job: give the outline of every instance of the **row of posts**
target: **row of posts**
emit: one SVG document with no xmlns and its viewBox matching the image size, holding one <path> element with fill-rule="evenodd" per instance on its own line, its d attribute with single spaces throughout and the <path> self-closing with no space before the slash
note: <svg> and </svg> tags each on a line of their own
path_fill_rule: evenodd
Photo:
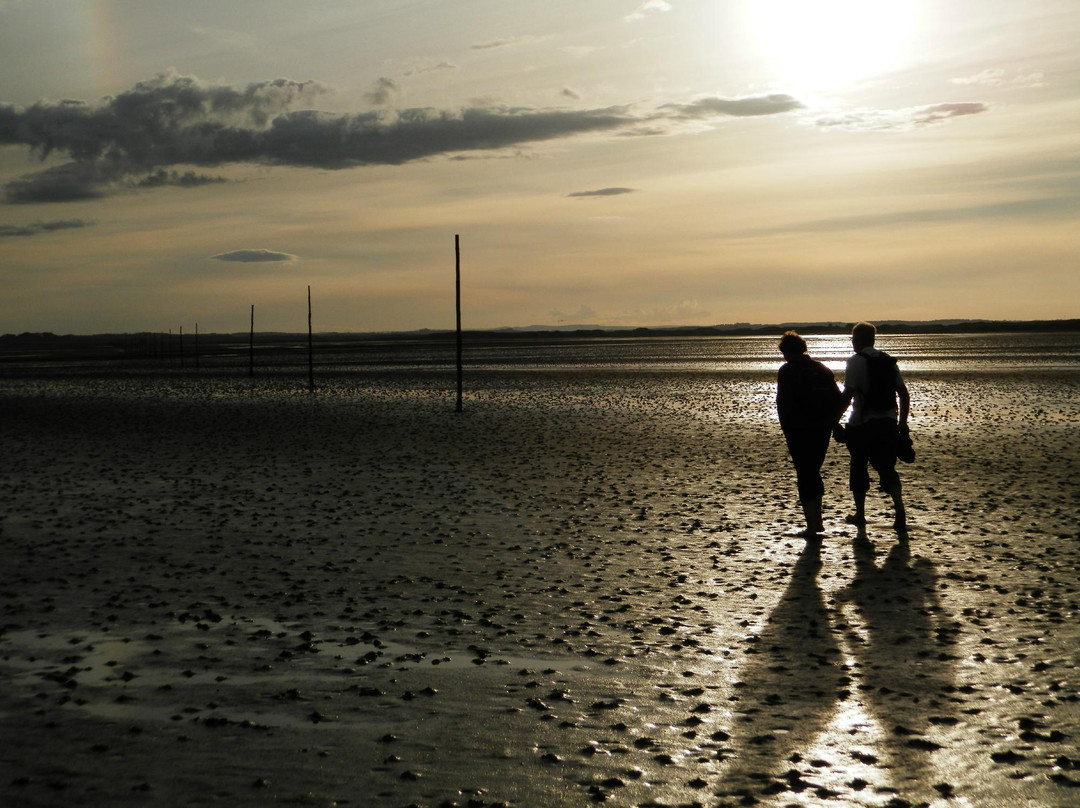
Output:
<svg viewBox="0 0 1080 808">
<path fill-rule="evenodd" d="M 463 408 L 463 356 L 461 290 L 461 256 L 459 235 L 455 235 L 455 299 L 456 321 L 456 376 L 457 386 L 456 411 L 461 412 Z M 164 358 L 171 359 L 173 354 L 173 334 L 171 328 L 168 333 L 145 333 L 147 355 L 153 358 Z M 314 375 L 311 288 L 309 284 L 307 288 L 308 326 L 308 384 L 310 391 L 315 389 Z M 252 303 L 250 311 L 249 346 L 249 376 L 254 376 L 255 307 Z M 194 334 L 194 366 L 196 370 L 200 369 L 199 334 L 198 322 Z M 179 330 L 178 354 L 180 366 L 185 368 L 184 335 L 182 325 Z"/>
</svg>

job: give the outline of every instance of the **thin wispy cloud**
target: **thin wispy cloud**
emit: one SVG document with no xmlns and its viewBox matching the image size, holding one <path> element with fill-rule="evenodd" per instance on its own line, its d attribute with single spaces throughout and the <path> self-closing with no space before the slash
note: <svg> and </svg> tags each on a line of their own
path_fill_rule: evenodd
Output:
<svg viewBox="0 0 1080 808">
<path fill-rule="evenodd" d="M 588 324 L 598 321 L 600 317 L 597 311 L 592 307 L 586 304 L 582 304 L 576 311 L 570 312 L 565 312 L 559 309 L 550 310 L 549 314 L 558 324 Z"/>
<path fill-rule="evenodd" d="M 558 48 L 558 50 L 576 58 L 584 58 L 604 50 L 606 46 L 585 45 L 579 46 L 565 46 Z"/>
<path fill-rule="evenodd" d="M 474 50 L 486 50 L 510 46 L 517 45 L 533 40 L 535 37 L 525 36 L 515 36 L 500 39 L 481 42 L 472 44 L 470 48 Z"/>
<path fill-rule="evenodd" d="M 567 195 L 572 198 L 589 198 L 617 196 L 632 193 L 636 190 L 635 189 L 626 187 L 608 187 L 600 189 L 574 192 Z"/>
<path fill-rule="evenodd" d="M 812 119 L 811 123 L 819 128 L 852 131 L 899 131 L 916 129 L 941 124 L 955 118 L 980 114 L 989 111 L 989 106 L 981 102 L 951 102 L 932 105 L 894 110 L 858 110 L 822 115 Z"/>
<path fill-rule="evenodd" d="M 0 237 L 25 237 L 63 230 L 82 228 L 92 226 L 92 222 L 81 219 L 69 219 L 52 221 L 36 222 L 25 225 L 0 225 Z"/>
<path fill-rule="evenodd" d="M 296 260 L 297 256 L 287 253 L 274 251 L 266 249 L 242 249 L 211 256 L 211 259 L 228 262 L 252 263 L 275 262 L 286 262 Z"/>
<path fill-rule="evenodd" d="M 408 76 L 419 75 L 438 71 L 449 70 L 454 70 L 458 67 L 450 62 L 443 61 L 433 64 L 425 62 L 407 70 L 404 75 Z"/>
<path fill-rule="evenodd" d="M 689 320 L 691 321 L 704 322 L 712 315 L 709 309 L 696 299 L 690 299 L 666 306 L 654 306 L 647 308 L 640 308 L 619 314 L 615 317 L 615 321 L 630 323 L 651 322 L 659 324 L 675 324 Z"/>
<path fill-rule="evenodd" d="M 818 219 L 765 228 L 759 228 L 728 233 L 732 237 L 767 237 L 811 233 L 831 233 L 978 221 L 982 222 L 1040 220 L 1070 221 L 1080 214 L 1080 200 L 1074 194 L 1026 199 L 982 205 L 911 209 L 886 213 Z"/>
<path fill-rule="evenodd" d="M 633 12 L 625 17 L 624 19 L 628 21 L 635 21 L 643 19 L 653 13 L 668 12 L 673 8 L 672 4 L 663 0 L 647 0 Z"/>
<path fill-rule="evenodd" d="M 999 68 L 990 68 L 969 76 L 957 77 L 950 80 L 954 84 L 962 86 L 976 86 L 999 87 L 1009 85 L 1025 87 L 1039 87 L 1045 85 L 1045 75 L 1040 71 L 1034 71 L 1026 73 L 1015 73 L 1010 75 L 1006 70 Z"/>
</svg>

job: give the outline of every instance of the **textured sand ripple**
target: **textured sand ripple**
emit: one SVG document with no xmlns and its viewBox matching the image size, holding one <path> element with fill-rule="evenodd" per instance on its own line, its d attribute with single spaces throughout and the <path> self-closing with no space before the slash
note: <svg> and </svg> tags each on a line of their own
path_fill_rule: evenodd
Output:
<svg viewBox="0 0 1080 808">
<path fill-rule="evenodd" d="M 0 380 L 3 573 L 0 706 L 7 740 L 0 752 L 0 803 L 16 805 L 481 805 L 724 805 L 761 804 L 916 805 L 957 797 L 972 803 L 1071 805 L 1080 784 L 1080 583 L 1080 395 L 1069 374 L 913 375 L 917 464 L 902 469 L 913 527 L 907 544 L 897 543 L 885 497 L 872 495 L 865 535 L 844 524 L 846 459 L 834 446 L 826 463 L 827 534 L 818 553 L 790 534 L 802 518 L 772 408 L 772 375 L 765 373 L 627 372 L 535 368 L 474 373 L 464 413 L 455 415 L 445 372 L 389 370 L 328 378 L 314 396 L 287 379 L 22 377 Z"/>
</svg>

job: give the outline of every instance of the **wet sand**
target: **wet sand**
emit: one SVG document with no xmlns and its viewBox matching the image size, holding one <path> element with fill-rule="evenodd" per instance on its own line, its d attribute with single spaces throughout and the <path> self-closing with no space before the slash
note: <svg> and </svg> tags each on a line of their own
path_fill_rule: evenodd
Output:
<svg viewBox="0 0 1080 808">
<path fill-rule="evenodd" d="M 174 377 L 0 379 L 1 584 L 0 804 L 16 806 L 230 805 L 548 806 L 805 805 L 1077 805 L 1080 797 L 1080 396 L 1076 378 L 1028 373 L 912 377 L 917 463 L 902 467 L 912 529 L 899 541 L 883 494 L 871 494 L 865 534 L 846 525 L 846 454 L 834 444 L 826 464 L 826 534 L 819 552 L 794 535 L 801 521 L 791 470 L 773 413 L 770 375 L 524 371 L 472 374 L 463 414 L 454 413 L 447 375 L 389 373 L 324 379 L 314 396 L 290 380 Z"/>
</svg>

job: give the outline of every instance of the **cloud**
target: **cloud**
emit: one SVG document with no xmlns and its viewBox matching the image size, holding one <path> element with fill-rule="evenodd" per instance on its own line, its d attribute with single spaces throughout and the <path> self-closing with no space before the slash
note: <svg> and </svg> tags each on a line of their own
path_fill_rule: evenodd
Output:
<svg viewBox="0 0 1080 808">
<path fill-rule="evenodd" d="M 665 0 L 647 0 L 633 12 L 624 18 L 627 21 L 634 21 L 643 19 L 651 13 L 658 12 L 668 12 L 672 10 L 673 6 Z"/>
<path fill-rule="evenodd" d="M 820 128 L 853 131 L 902 131 L 916 129 L 943 123 L 953 118 L 979 114 L 990 110 L 986 104 L 979 102 L 952 102 L 897 110 L 857 110 L 836 114 L 823 115 L 814 119 L 812 123 Z"/>
<path fill-rule="evenodd" d="M 696 299 L 690 299 L 667 305 L 659 305 L 648 308 L 637 308 L 614 317 L 616 322 L 626 322 L 638 324 L 649 323 L 664 325 L 669 324 L 673 325 L 688 321 L 703 321 L 710 316 L 710 311 Z"/>
<path fill-rule="evenodd" d="M 951 83 L 961 85 L 972 85 L 997 86 L 1004 83 L 1005 70 L 998 68 L 986 69 L 977 74 L 970 76 L 951 79 Z"/>
<path fill-rule="evenodd" d="M 345 114 L 298 108 L 327 91 L 320 83 L 278 79 L 237 88 L 205 83 L 193 77 L 167 73 L 138 84 L 131 90 L 93 105 L 78 101 L 41 101 L 25 109 L 0 104 L 0 145 L 23 145 L 41 157 L 64 155 L 72 161 L 18 179 L 5 186 L 7 201 L 23 203 L 95 199 L 124 188 L 169 185 L 188 187 L 221 181 L 215 177 L 176 167 L 214 167 L 240 163 L 338 169 L 369 165 L 397 165 L 426 158 L 521 148 L 528 144 L 590 134 L 663 134 L 664 122 L 708 119 L 712 117 L 775 115 L 803 106 L 788 94 L 731 99 L 707 98 L 685 105 L 668 104 L 650 113 L 634 113 L 627 107 L 583 109 L 505 107 L 481 102 L 450 111 L 431 108 L 382 109 Z M 388 101 L 397 88 L 393 81 L 382 78 L 369 96 L 369 101 Z"/>
<path fill-rule="evenodd" d="M 576 58 L 583 58 L 591 55 L 606 48 L 606 46 L 582 45 L 577 46 L 564 46 L 557 49 Z"/>
<path fill-rule="evenodd" d="M 1039 71 L 1009 76 L 1003 68 L 989 68 L 971 76 L 952 78 L 950 82 L 957 85 L 966 86 L 974 85 L 996 87 L 1007 85 L 1027 87 L 1040 87 L 1045 85 L 1045 75 Z"/>
<path fill-rule="evenodd" d="M 260 262 L 282 262 L 295 260 L 297 256 L 291 254 L 263 249 L 243 249 L 211 256 L 212 259 L 221 261 L 249 263 Z"/>
<path fill-rule="evenodd" d="M 205 85 L 191 77 L 165 75 L 94 107 L 77 101 L 41 102 L 26 109 L 0 105 L 0 144 L 24 144 L 40 155 L 69 154 L 75 161 L 13 181 L 5 189 L 10 202 L 36 202 L 90 199 L 106 195 L 109 184 L 128 176 L 146 176 L 145 184 L 191 184 L 213 180 L 192 173 L 162 176 L 162 168 L 180 165 L 217 166 L 233 163 L 256 163 L 331 168 L 371 165 L 394 165 L 438 155 L 503 148 L 586 133 L 615 130 L 636 120 L 623 108 L 576 110 L 477 107 L 451 111 L 420 108 L 343 115 L 288 108 L 322 90 L 285 79 L 250 85 L 243 90 Z"/>
<path fill-rule="evenodd" d="M 735 98 L 724 98 L 712 97 L 700 99 L 687 105 L 669 104 L 663 105 L 659 109 L 667 113 L 672 117 L 683 120 L 694 120 L 728 116 L 733 117 L 750 117 L 780 114 L 804 108 L 803 104 L 788 94 L 768 94 L 770 95 Z"/>
<path fill-rule="evenodd" d="M 375 83 L 372 90 L 364 96 L 367 100 L 374 105 L 380 106 L 385 105 L 391 101 L 400 91 L 398 85 L 391 79 L 384 77 L 380 77 Z"/>
<path fill-rule="evenodd" d="M 408 76 L 417 75 L 436 71 L 457 69 L 457 65 L 444 61 L 434 64 L 428 62 L 422 63 L 406 71 L 404 75 Z"/>
<path fill-rule="evenodd" d="M 581 96 L 578 92 L 568 87 L 565 87 L 561 90 L 560 95 L 570 98 L 574 100 L 580 100 Z"/>
<path fill-rule="evenodd" d="M 75 161 L 23 177 L 8 184 L 5 190 L 9 202 L 26 203 L 95 199 L 107 194 L 109 185 L 125 177 L 147 175 L 147 184 L 199 184 L 192 175 L 178 175 L 177 182 L 155 182 L 154 177 L 163 167 L 186 163 L 219 165 L 230 160 L 206 159 L 204 152 L 240 149 L 246 133 L 264 130 L 273 119 L 292 106 L 326 92 L 322 84 L 284 79 L 253 83 L 241 88 L 204 84 L 195 78 L 166 72 L 94 107 L 77 100 L 41 101 L 25 109 L 0 104 L 0 144 L 25 145 L 42 158 L 64 153 Z"/>
<path fill-rule="evenodd" d="M 1072 221 L 1080 214 L 1080 201 L 1074 194 L 1040 197 L 980 205 L 914 209 L 878 214 L 871 214 L 802 221 L 774 227 L 752 229 L 728 233 L 732 237 L 769 237 L 802 233 L 831 233 L 976 221 L 986 222 L 1001 221 L 1053 220 Z"/>
<path fill-rule="evenodd" d="M 633 193 L 635 189 L 624 187 L 607 187 L 602 189 L 574 192 L 567 195 L 570 197 L 582 198 L 614 196 Z"/>
<path fill-rule="evenodd" d="M 472 44 L 470 48 L 476 50 L 484 50 L 497 48 L 520 44 L 531 40 L 535 37 L 525 36 L 516 36 L 502 39 L 488 41 Z"/>
<path fill-rule="evenodd" d="M 68 220 L 57 220 L 45 222 L 37 222 L 23 226 L 7 225 L 0 225 L 0 237 L 31 236 L 54 231 L 87 227 L 94 223 L 80 219 L 70 219 Z"/>
<path fill-rule="evenodd" d="M 16 204 L 29 204 L 97 199 L 106 195 L 104 187 L 117 177 L 104 166 L 91 163 L 77 163 L 73 162 L 60 165 L 13 180 L 5 186 L 5 195 L 8 202 Z"/>
<path fill-rule="evenodd" d="M 79 161 L 113 157 L 134 160 L 153 157 L 153 151 L 178 133 L 211 135 L 223 128 L 264 127 L 276 116 L 296 105 L 327 91 L 316 82 L 300 82 L 284 79 L 253 83 L 242 89 L 202 83 L 195 77 L 164 73 L 96 106 L 73 100 L 41 101 L 22 111 L 10 105 L 0 105 L 0 143 L 27 145 L 46 158 L 55 151 L 66 152 Z"/>
<path fill-rule="evenodd" d="M 166 186 L 174 186 L 187 188 L 227 182 L 225 177 L 198 174 L 192 171 L 181 172 L 159 169 L 135 183 L 136 187 L 145 188 L 152 188 Z"/>
<path fill-rule="evenodd" d="M 582 304 L 575 312 L 567 312 L 557 309 L 550 311 L 549 314 L 559 325 L 568 324 L 590 324 L 598 321 L 600 317 L 597 311 L 592 307 L 586 304 Z"/>
</svg>

